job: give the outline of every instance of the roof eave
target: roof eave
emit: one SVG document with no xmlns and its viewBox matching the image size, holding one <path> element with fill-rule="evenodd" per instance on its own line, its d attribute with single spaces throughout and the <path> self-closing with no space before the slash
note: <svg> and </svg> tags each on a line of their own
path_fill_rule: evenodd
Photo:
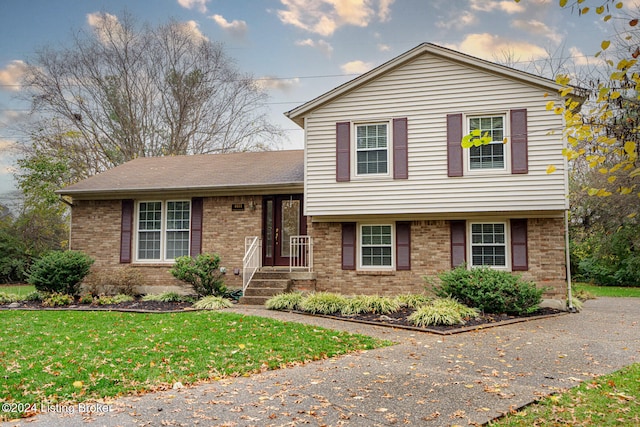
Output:
<svg viewBox="0 0 640 427">
<path fill-rule="evenodd" d="M 304 183 L 300 181 L 252 185 L 224 186 L 197 186 L 166 188 L 127 188 L 96 190 L 81 189 L 75 190 L 58 189 L 55 193 L 61 196 L 69 196 L 75 199 L 92 200 L 120 199 L 134 196 L 138 197 L 180 195 L 252 195 L 280 193 L 284 191 L 290 192 L 303 191 L 304 187 Z"/>
</svg>

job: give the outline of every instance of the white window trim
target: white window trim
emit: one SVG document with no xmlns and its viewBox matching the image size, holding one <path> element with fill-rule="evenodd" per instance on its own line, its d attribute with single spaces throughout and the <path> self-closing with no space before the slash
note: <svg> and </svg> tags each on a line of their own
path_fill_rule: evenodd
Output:
<svg viewBox="0 0 640 427">
<path fill-rule="evenodd" d="M 173 264 L 176 259 L 168 259 L 166 258 L 167 210 L 168 202 L 188 202 L 190 215 L 189 222 L 189 244 L 191 241 L 191 225 L 192 204 L 190 199 L 164 199 L 162 200 L 139 200 L 135 202 L 134 217 L 134 232 L 133 237 L 135 242 L 134 247 L 134 262 L 141 264 Z M 140 203 L 153 203 L 155 202 L 161 202 L 161 231 L 160 249 L 161 259 L 139 259 L 139 221 Z"/>
<path fill-rule="evenodd" d="M 466 238 L 468 243 L 466 248 L 467 252 L 468 268 L 484 267 L 481 265 L 473 265 L 472 249 L 473 245 L 472 240 L 472 225 L 477 224 L 503 224 L 505 228 L 505 266 L 485 266 L 493 269 L 507 271 L 511 271 L 511 245 L 510 226 L 510 222 L 506 220 L 501 219 L 499 220 L 489 220 L 467 221 L 467 232 Z"/>
<path fill-rule="evenodd" d="M 367 180 L 384 178 L 384 179 L 393 177 L 393 124 L 391 119 L 382 119 L 380 120 L 354 121 L 351 127 L 351 135 L 350 135 L 352 143 L 350 148 L 351 152 L 351 179 L 355 181 L 360 180 Z M 357 168 L 358 163 L 357 160 L 357 126 L 376 125 L 380 125 L 381 124 L 385 124 L 387 128 L 387 173 L 365 174 L 357 174 Z"/>
<path fill-rule="evenodd" d="M 503 116 L 503 123 L 504 125 L 503 134 L 507 139 L 507 143 L 503 144 L 504 168 L 472 169 L 471 166 L 470 157 L 471 149 L 465 149 L 465 154 L 463 157 L 465 173 L 472 175 L 476 174 L 481 175 L 494 174 L 498 174 L 502 175 L 511 173 L 511 153 L 510 144 L 511 140 L 510 135 L 510 115 L 509 111 L 490 111 L 478 113 L 465 114 L 464 119 L 464 130 L 463 135 L 467 135 L 471 132 L 470 127 L 470 119 L 480 117 Z"/>
<path fill-rule="evenodd" d="M 357 256 L 357 269 L 360 271 L 395 271 L 396 255 L 396 232 L 394 223 L 357 223 L 357 246 L 356 250 Z M 364 266 L 362 263 L 362 226 L 387 226 L 391 227 L 391 266 Z"/>
</svg>

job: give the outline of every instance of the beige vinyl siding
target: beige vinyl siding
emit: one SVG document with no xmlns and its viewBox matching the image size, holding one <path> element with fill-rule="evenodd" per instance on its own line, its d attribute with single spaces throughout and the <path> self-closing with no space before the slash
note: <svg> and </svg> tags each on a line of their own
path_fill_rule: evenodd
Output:
<svg viewBox="0 0 640 427">
<path fill-rule="evenodd" d="M 545 108 L 547 101 L 557 98 L 555 94 L 545 97 L 545 89 L 425 54 L 315 110 L 305 118 L 306 144 L 306 168 L 305 187 L 307 215 L 385 214 L 502 211 L 561 210 L 567 208 L 566 189 L 566 165 L 562 153 L 562 118 Z M 507 172 L 469 172 L 465 163 L 465 177 L 447 177 L 446 114 L 475 114 L 504 112 L 509 123 L 508 110 L 526 107 L 528 115 L 528 134 L 529 174 L 513 175 Z M 409 180 L 395 180 L 388 178 L 354 178 L 349 182 L 336 182 L 335 122 L 389 120 L 397 117 L 408 117 Z M 546 169 L 551 163 L 558 169 L 552 174 L 547 174 Z"/>
</svg>

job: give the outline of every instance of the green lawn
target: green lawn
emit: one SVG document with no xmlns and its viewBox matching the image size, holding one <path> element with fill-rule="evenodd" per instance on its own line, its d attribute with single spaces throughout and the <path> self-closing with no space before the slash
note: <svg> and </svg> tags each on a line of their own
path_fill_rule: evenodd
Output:
<svg viewBox="0 0 640 427">
<path fill-rule="evenodd" d="M 563 394 L 550 396 L 517 412 L 490 424 L 493 427 L 521 426 L 640 426 L 640 364 L 635 364 L 609 375 L 591 381 L 587 381 Z"/>
<path fill-rule="evenodd" d="M 35 287 L 31 285 L 0 285 L 0 293 L 17 294 L 15 295 L 24 296 L 34 291 L 35 291 Z"/>
<path fill-rule="evenodd" d="M 640 288 L 636 287 L 627 287 L 605 286 L 601 286 L 593 285 L 585 283 L 575 283 L 573 286 L 574 289 L 579 291 L 581 290 L 589 292 L 597 297 L 636 297 L 640 298 Z"/>
<path fill-rule="evenodd" d="M 0 403 L 38 404 L 70 403 L 146 390 L 177 382 L 188 384 L 202 380 L 247 375 L 260 371 L 390 344 L 373 338 L 304 325 L 230 313 L 206 311 L 168 314 L 147 314 L 107 312 L 49 311 L 0 311 L 0 323 L 4 326 L 0 338 Z M 0 412 L 0 418 L 15 418 L 18 414 Z"/>
</svg>

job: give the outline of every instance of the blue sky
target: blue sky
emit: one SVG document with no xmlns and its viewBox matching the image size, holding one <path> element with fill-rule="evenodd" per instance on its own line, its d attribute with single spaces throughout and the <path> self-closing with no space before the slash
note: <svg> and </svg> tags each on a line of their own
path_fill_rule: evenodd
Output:
<svg viewBox="0 0 640 427">
<path fill-rule="evenodd" d="M 285 129 L 286 139 L 279 141 L 279 148 L 303 148 L 303 133 L 283 113 L 424 42 L 431 42 L 490 60 L 496 60 L 507 50 L 523 64 L 546 56 L 546 50 L 554 51 L 564 44 L 563 54 L 581 63 L 591 59 L 610 29 L 595 15 L 580 17 L 568 10 L 559 10 L 556 0 L 469 0 L 0 0 L 0 204 L 13 185 L 11 172 L 16 158 L 7 149 L 21 139 L 20 124 L 28 113 L 29 105 L 16 99 L 20 89 L 19 80 L 23 62 L 29 60 L 37 49 L 48 45 L 54 47 L 67 45 L 74 31 L 91 28 L 96 12 L 104 12 L 117 16 L 126 10 L 142 22 L 153 24 L 164 23 L 171 18 L 189 23 L 192 30 L 213 41 L 223 42 L 228 53 L 242 70 L 261 80 L 270 94 L 268 107 L 273 122 Z"/>
</svg>

